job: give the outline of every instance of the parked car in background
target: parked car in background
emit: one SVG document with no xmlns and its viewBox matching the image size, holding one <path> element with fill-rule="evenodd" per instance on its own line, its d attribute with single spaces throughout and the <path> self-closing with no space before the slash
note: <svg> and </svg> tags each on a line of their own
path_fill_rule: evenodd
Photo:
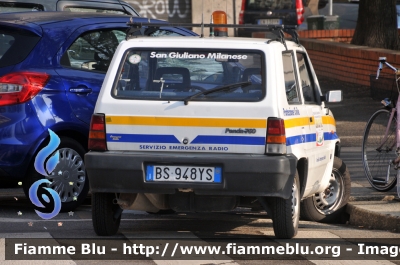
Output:
<svg viewBox="0 0 400 265">
<path fill-rule="evenodd" d="M 269 1 L 249 0 L 243 0 L 241 10 L 239 16 L 239 24 L 257 24 L 264 25 L 262 24 L 281 25 L 301 25 L 304 20 L 304 7 L 306 7 L 309 1 L 305 0 L 273 0 Z M 238 37 L 251 37 L 252 32 L 257 30 L 242 29 L 238 28 Z M 320 9 L 325 7 L 329 0 L 319 0 L 318 7 Z"/>
<path fill-rule="evenodd" d="M 332 16 L 338 16 L 339 26 L 340 29 L 355 29 L 357 24 L 358 16 L 359 1 L 354 0 L 347 2 L 334 0 L 332 8 Z M 308 28 L 307 18 L 312 15 L 309 9 L 305 8 L 304 18 L 305 18 L 304 22 L 299 26 L 299 30 L 307 30 Z M 326 6 L 318 10 L 318 15 L 329 16 L 330 12 L 328 3 Z M 397 25 L 400 30 L 400 1 L 396 1 L 397 17 Z"/>
<path fill-rule="evenodd" d="M 39 11 L 59 11 L 82 12 L 110 13 L 121 14 L 126 14 L 134 16 L 139 16 L 135 9 L 126 2 L 119 0 L 98 0 L 96 1 L 67 0 L 0 0 L 0 13 L 11 12 Z"/>
<path fill-rule="evenodd" d="M 71 210 L 78 206 L 86 196 L 89 188 L 84 165 L 83 156 L 86 151 L 90 119 L 108 66 L 119 43 L 125 39 L 127 26 L 130 16 L 123 15 L 92 13 L 47 12 L 23 12 L 0 15 L 0 179 L 18 181 L 22 181 L 24 191 L 27 195 L 32 182 L 44 177 L 34 170 L 33 162 L 38 151 L 49 143 L 49 128 L 60 137 L 61 142 L 59 146 L 60 160 L 55 170 L 57 174 L 52 176 L 52 186 L 60 195 L 63 211 Z M 191 31 L 181 28 L 162 28 L 155 31 L 149 31 L 145 34 L 152 36 L 169 35 L 197 35 Z M 135 18 L 140 21 L 148 18 Z"/>
</svg>

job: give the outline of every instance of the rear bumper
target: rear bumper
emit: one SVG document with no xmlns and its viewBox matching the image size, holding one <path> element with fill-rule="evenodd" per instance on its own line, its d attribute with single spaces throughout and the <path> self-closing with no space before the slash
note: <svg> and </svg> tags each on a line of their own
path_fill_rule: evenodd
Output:
<svg viewBox="0 0 400 265">
<path fill-rule="evenodd" d="M 196 195 L 225 195 L 248 196 L 269 196 L 286 198 L 290 197 L 292 184 L 296 171 L 297 158 L 292 155 L 273 156 L 261 155 L 226 154 L 162 153 L 136 152 L 92 152 L 85 154 L 85 166 L 87 171 L 92 192 L 131 193 L 151 193 L 174 194 L 180 189 L 191 189 Z M 145 165 L 150 163 L 172 165 L 192 165 L 199 166 L 220 165 L 222 169 L 222 183 L 159 182 L 145 182 Z"/>
<path fill-rule="evenodd" d="M 6 171 L 1 168 L 0 169 L 0 179 L 5 178 L 9 178 L 10 176 Z"/>
</svg>

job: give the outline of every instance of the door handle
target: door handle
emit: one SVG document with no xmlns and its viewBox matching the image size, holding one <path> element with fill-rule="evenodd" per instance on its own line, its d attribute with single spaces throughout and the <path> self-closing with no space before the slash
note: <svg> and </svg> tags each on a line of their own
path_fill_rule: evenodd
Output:
<svg viewBox="0 0 400 265">
<path fill-rule="evenodd" d="M 83 87 L 73 87 L 75 88 L 71 88 L 68 90 L 72 93 L 83 94 L 87 94 L 92 92 L 92 89 L 91 88 Z"/>
</svg>

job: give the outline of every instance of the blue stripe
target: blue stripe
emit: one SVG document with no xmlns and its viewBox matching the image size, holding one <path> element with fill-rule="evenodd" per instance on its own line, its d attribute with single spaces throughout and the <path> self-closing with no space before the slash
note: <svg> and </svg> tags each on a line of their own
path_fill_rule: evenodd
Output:
<svg viewBox="0 0 400 265">
<path fill-rule="evenodd" d="M 312 142 L 316 142 L 316 135 L 314 132 L 313 134 L 299 135 L 288 137 L 286 139 L 286 144 L 287 146 L 299 144 Z M 332 134 L 331 132 L 324 132 L 324 140 L 326 140 L 326 141 L 339 139 L 338 134 L 337 136 L 336 132 Z"/>
<path fill-rule="evenodd" d="M 192 144 L 221 144 L 252 145 L 265 145 L 266 141 L 265 137 L 243 136 L 218 136 L 204 135 L 200 135 L 195 138 L 191 143 Z"/>
<path fill-rule="evenodd" d="M 195 138 L 190 144 L 216 144 L 251 145 L 265 145 L 265 137 L 245 136 L 222 136 L 200 135 Z M 158 135 L 136 134 L 107 134 L 107 141 L 112 142 L 120 142 L 143 143 L 155 143 L 178 144 L 181 142 L 173 135 Z M 291 136 L 286 138 L 286 144 L 287 146 L 316 141 L 316 133 L 311 134 Z M 324 140 L 335 140 L 339 138 L 336 132 L 332 134 L 331 132 L 324 132 Z"/>
<path fill-rule="evenodd" d="M 142 143 L 171 143 L 175 144 L 176 143 L 180 143 L 178 139 L 173 135 L 157 135 L 137 134 L 107 134 L 107 141 L 112 142 L 121 142 Z"/>
<path fill-rule="evenodd" d="M 334 140 L 339 139 L 339 138 L 336 132 L 333 133 L 329 132 L 324 132 L 324 139 L 327 140 Z"/>
<path fill-rule="evenodd" d="M 310 142 L 315 142 L 316 140 L 316 135 L 315 133 L 313 134 L 299 135 L 288 137 L 286 139 L 286 144 L 287 146 L 299 144 Z"/>
</svg>

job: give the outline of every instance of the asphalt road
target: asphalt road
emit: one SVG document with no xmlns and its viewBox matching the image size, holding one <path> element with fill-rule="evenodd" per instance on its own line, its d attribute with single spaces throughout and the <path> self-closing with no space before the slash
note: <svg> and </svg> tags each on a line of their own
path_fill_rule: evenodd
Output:
<svg viewBox="0 0 400 265">
<path fill-rule="evenodd" d="M 111 248 L 110 246 L 120 249 L 121 244 L 125 243 L 130 245 L 140 242 L 156 246 L 168 242 L 172 245 L 178 243 L 182 245 L 204 244 L 211 245 L 216 241 L 225 243 L 234 242 L 238 245 L 245 244 L 255 245 L 260 244 L 271 246 L 283 245 L 287 242 L 319 246 L 327 243 L 331 246 L 339 246 L 343 253 L 357 255 L 349 258 L 354 260 L 344 262 L 357 264 L 379 260 L 376 264 L 400 264 L 400 256 L 397 260 L 382 260 L 382 256 L 370 255 L 358 255 L 356 251 L 358 244 L 373 239 L 382 239 L 384 244 L 389 244 L 389 239 L 400 241 L 400 234 L 344 224 L 325 224 L 313 222 L 300 221 L 298 234 L 295 239 L 288 241 L 275 239 L 273 231 L 272 222 L 264 212 L 258 213 L 252 212 L 246 209 L 241 209 L 227 213 L 193 213 L 158 215 L 137 211 L 124 211 L 119 231 L 116 236 L 106 238 L 108 243 L 99 243 L 99 239 L 103 239 L 95 234 L 92 224 L 90 199 L 73 212 L 62 213 L 50 220 L 43 220 L 36 214 L 20 188 L 15 189 L 0 189 L 0 246 L 0 264 L 46 264 L 41 261 L 32 262 L 5 261 L 4 244 L 12 245 L 14 241 L 4 241 L 4 238 L 20 238 L 26 241 L 30 238 L 37 238 L 41 245 L 53 244 L 66 245 L 92 244 L 96 243 Z M 108 251 L 106 256 L 93 256 L 88 260 L 80 260 L 87 257 L 70 255 L 56 262 L 62 264 L 105 264 L 104 259 L 134 259 L 136 264 L 178 264 L 176 260 L 154 259 L 141 256 L 125 256 L 120 253 L 112 253 Z M 369 185 L 364 175 L 360 159 L 361 155 L 359 147 L 345 147 L 342 151 L 342 158 L 348 166 L 352 179 L 352 196 L 358 196 L 361 190 L 365 193 L 365 189 L 359 189 Z M 235 256 L 225 255 L 218 258 L 198 256 L 196 260 L 181 262 L 181 264 L 274 264 L 278 261 L 265 260 L 265 257 L 254 259 Z M 332 259 L 328 252 L 323 259 L 319 256 L 297 255 L 288 260 L 278 262 L 278 264 L 330 264 L 326 259 Z M 369 189 L 367 196 L 382 196 L 381 193 Z M 125 260 L 117 260 L 118 264 L 132 262 Z M 345 252 L 348 247 L 355 249 L 350 253 Z M 184 256 L 178 255 L 177 259 L 188 259 Z M 394 190 L 384 194 L 395 195 Z M 7 248 L 7 258 L 12 250 Z M 335 258 L 335 263 L 340 262 L 340 258 Z M 47 263 L 54 264 L 54 260 Z M 6 200 L 4 194 L 8 194 Z"/>
<path fill-rule="evenodd" d="M 265 212 L 255 213 L 245 209 L 241 209 L 227 213 L 196 213 L 157 215 L 138 211 L 124 211 L 119 231 L 116 236 L 108 237 L 99 237 L 93 231 L 90 205 L 84 204 L 73 212 L 60 214 L 51 220 L 44 220 L 36 215 L 29 202 L 23 195 L 15 193 L 16 198 L 0 201 L 0 265 L 27 264 L 101 264 L 110 264 L 108 258 L 119 264 L 130 263 L 133 259 L 136 264 L 238 264 L 320 264 L 347 264 L 352 263 L 359 264 L 376 260 L 375 264 L 400 264 L 400 256 L 396 259 L 383 255 L 368 255 L 360 254 L 359 245 L 374 239 L 374 245 L 386 244 L 391 246 L 400 242 L 400 234 L 386 231 L 370 230 L 363 227 L 357 227 L 346 224 L 326 224 L 304 221 L 300 221 L 298 234 L 294 240 L 278 240 L 274 238 L 272 223 Z M 143 255 L 127 255 L 122 253 L 124 244 L 131 246 L 135 244 L 165 248 L 167 242 L 170 246 L 220 245 L 226 248 L 229 243 L 233 243 L 237 246 L 286 246 L 287 243 L 305 245 L 314 248 L 325 246 L 336 249 L 336 256 L 338 249 L 341 256 L 333 258 L 334 252 L 325 251 L 320 255 L 302 255 L 256 256 L 247 254 L 243 256 L 227 255 L 202 255 L 190 256 L 192 260 L 178 251 L 173 257 L 173 261 L 166 258 L 154 258 Z M 43 261 L 21 261 L 4 260 L 20 255 L 22 250 L 15 255 L 15 243 L 21 244 L 25 243 L 29 246 L 36 244 L 43 246 L 53 245 L 74 246 L 78 252 L 73 255 L 63 255 L 51 258 L 47 263 Z M 89 256 L 79 255 L 79 251 L 84 250 L 82 244 L 89 246 L 92 252 Z M 93 254 L 101 246 L 105 247 L 105 255 Z M 354 152 L 345 153 L 346 158 L 354 156 Z M 166 253 L 172 255 L 171 247 Z M 59 257 L 64 260 L 55 261 Z M 282 260 L 267 260 L 271 258 Z M 113 248 L 117 249 L 114 254 Z"/>
<path fill-rule="evenodd" d="M 283 242 L 274 239 L 272 223 L 265 213 L 256 213 L 243 209 L 228 213 L 156 215 L 137 211 L 124 211 L 119 233 L 110 239 L 116 239 L 132 242 L 137 239 L 165 238 L 175 240 L 188 237 L 203 242 L 208 242 L 212 239 L 224 240 L 229 239 L 241 241 L 245 239 L 254 242 L 258 240 L 267 240 L 272 244 L 279 244 Z M 89 240 L 98 239 L 92 228 L 90 200 L 73 212 L 60 214 L 52 220 L 44 220 L 38 217 L 23 194 L 21 187 L 14 189 L 0 189 L 0 239 L 0 260 L 0 264 L 22 264 L 18 261 L 4 261 L 4 238 L 45 238 L 60 243 L 64 239 L 71 238 Z M 342 103 L 328 105 L 333 112 L 337 121 L 337 131 L 342 140 L 342 159 L 348 166 L 352 179 L 352 195 L 359 196 L 358 192 L 367 190 L 359 187 L 369 187 L 363 171 L 361 161 L 361 148 L 360 141 L 363 129 L 370 115 L 380 106 L 379 101 L 372 100 L 369 96 L 369 88 L 336 81 L 331 79 L 320 78 L 320 84 L 324 93 L 329 90 L 342 89 L 344 93 L 344 99 Z M 380 238 L 391 238 L 400 239 L 400 234 L 376 230 L 369 230 L 363 227 L 356 227 L 346 224 L 328 224 L 300 221 L 299 233 L 295 240 L 308 239 L 315 244 L 320 243 L 328 238 L 334 238 L 339 240 L 342 247 L 349 244 L 355 246 L 354 239 L 361 240 Z M 227 256 L 225 260 L 201 260 L 185 262 L 181 264 L 220 264 L 224 263 L 235 264 L 276 264 L 276 261 L 261 261 L 236 259 Z M 284 260 L 284 264 L 321 264 L 322 260 L 318 257 L 304 255 L 293 260 Z M 60 262 L 67 264 L 97 264 L 109 261 L 93 260 L 78 260 L 73 257 L 68 257 L 68 261 Z M 140 260 L 139 264 L 177 264 L 177 262 L 169 262 L 165 260 L 154 260 L 146 258 Z M 381 261 L 377 264 L 400 264 L 399 260 Z M 369 188 L 367 196 L 381 196 L 383 195 Z M 381 257 L 370 256 L 365 258 L 369 261 L 373 259 L 380 259 Z M 360 264 L 360 256 L 352 262 Z M 394 195 L 396 191 L 392 190 L 386 195 Z M 31 261 L 25 264 L 35 264 Z"/>
</svg>

